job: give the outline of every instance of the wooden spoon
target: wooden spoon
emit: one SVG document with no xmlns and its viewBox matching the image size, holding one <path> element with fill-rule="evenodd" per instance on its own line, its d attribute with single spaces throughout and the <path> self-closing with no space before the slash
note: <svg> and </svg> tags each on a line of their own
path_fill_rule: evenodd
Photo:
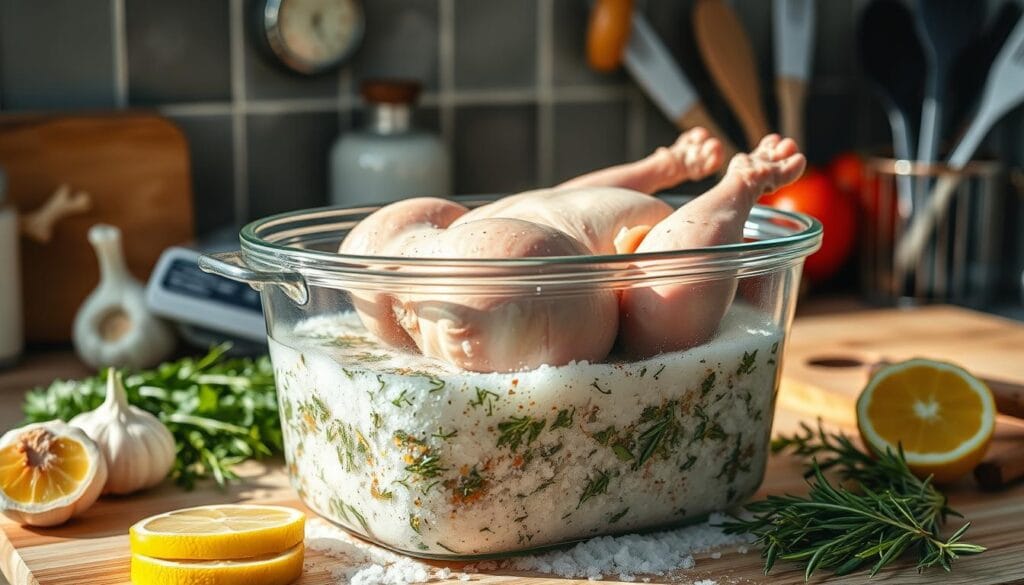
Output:
<svg viewBox="0 0 1024 585">
<path fill-rule="evenodd" d="M 766 116 L 761 104 L 761 89 L 755 64 L 751 42 L 735 12 L 721 0 L 698 0 L 694 6 L 693 21 L 697 43 L 710 73 L 716 84 L 739 118 L 747 138 L 748 146 L 753 148 L 769 130 Z"/>
</svg>

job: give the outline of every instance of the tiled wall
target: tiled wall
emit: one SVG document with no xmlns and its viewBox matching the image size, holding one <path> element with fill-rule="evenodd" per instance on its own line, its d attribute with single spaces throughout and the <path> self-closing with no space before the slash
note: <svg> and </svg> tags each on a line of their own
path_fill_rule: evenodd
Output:
<svg viewBox="0 0 1024 585">
<path fill-rule="evenodd" d="M 368 33 L 354 60 L 338 74 L 306 79 L 279 69 L 254 48 L 246 22 L 252 7 L 242 0 L 3 0 L 0 4 L 0 57 L 3 110 L 153 107 L 175 120 L 187 134 L 192 149 L 198 226 L 203 230 L 295 207 L 323 204 L 326 190 L 326 152 L 333 140 L 358 119 L 358 80 L 370 76 L 410 76 L 422 80 L 426 89 L 420 123 L 441 133 L 454 152 L 456 189 L 459 193 L 512 191 L 551 183 L 591 169 L 638 157 L 673 138 L 675 130 L 622 73 L 603 75 L 588 70 L 583 53 L 587 5 L 584 0 L 364 0 Z M 808 148 L 819 160 L 865 140 L 849 112 L 861 109 L 850 47 L 852 6 L 850 0 L 823 2 Z M 727 126 L 736 129 L 703 70 L 689 31 L 690 2 L 651 0 L 645 6 L 652 23 L 709 99 L 712 112 Z M 759 51 L 766 87 L 770 87 L 769 2 L 747 0 L 736 3 Z"/>
<path fill-rule="evenodd" d="M 676 132 L 624 73 L 600 75 L 587 69 L 583 53 L 587 0 L 362 0 L 367 14 L 367 35 L 354 60 L 339 73 L 316 78 L 296 77 L 267 62 L 254 47 L 244 22 L 252 8 L 243 0 L 0 0 L 0 108 L 11 110 L 153 107 L 178 122 L 191 145 L 198 226 L 201 231 L 287 209 L 325 203 L 326 155 L 332 140 L 359 120 L 358 80 L 370 76 L 411 76 L 426 84 L 420 123 L 439 132 L 452 150 L 457 193 L 504 192 L 552 183 L 584 171 L 638 157 L 673 138 Z M 889 133 L 877 101 L 862 85 L 853 50 L 853 22 L 864 0 L 819 0 L 814 77 L 809 100 L 806 149 L 813 162 L 825 162 L 838 151 L 887 143 Z M 737 138 L 742 136 L 703 67 L 690 30 L 691 0 L 637 0 L 655 28 L 698 87 L 714 117 Z M 733 0 L 757 50 L 768 112 L 772 112 L 770 0 Z M 1019 114 L 989 141 L 1020 161 L 1024 126 Z"/>
</svg>

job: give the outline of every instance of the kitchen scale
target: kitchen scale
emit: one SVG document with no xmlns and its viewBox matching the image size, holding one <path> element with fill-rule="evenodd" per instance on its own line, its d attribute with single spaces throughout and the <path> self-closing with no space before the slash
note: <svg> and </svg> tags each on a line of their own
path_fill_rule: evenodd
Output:
<svg viewBox="0 0 1024 585">
<path fill-rule="evenodd" d="M 165 249 L 158 261 L 146 286 L 146 300 L 148 308 L 155 314 L 177 324 L 181 334 L 191 344 L 204 347 L 230 340 L 234 345 L 234 350 L 240 353 L 261 353 L 266 351 L 266 327 L 259 293 L 248 285 L 203 272 L 197 267 L 200 254 L 234 249 L 238 245 L 234 240 L 237 230 L 228 230 L 195 247 L 176 246 Z"/>
</svg>

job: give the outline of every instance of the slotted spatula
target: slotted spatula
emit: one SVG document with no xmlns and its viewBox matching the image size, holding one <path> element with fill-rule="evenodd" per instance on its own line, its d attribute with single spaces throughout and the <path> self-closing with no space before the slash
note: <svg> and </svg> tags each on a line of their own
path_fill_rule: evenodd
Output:
<svg viewBox="0 0 1024 585">
<path fill-rule="evenodd" d="M 768 131 L 768 125 L 761 101 L 761 89 L 751 42 L 738 17 L 731 7 L 722 0 L 697 0 L 693 10 L 693 23 L 697 43 L 711 76 L 740 121 L 745 133 L 749 147 L 753 148 Z"/>
<path fill-rule="evenodd" d="M 973 120 L 947 161 L 947 165 L 954 169 L 961 169 L 970 161 L 981 142 L 995 123 L 1010 110 L 1024 101 L 1024 20 L 1020 20 L 995 59 L 988 76 L 978 110 Z M 960 181 L 960 175 L 946 174 L 938 181 L 921 213 L 915 216 L 897 249 L 896 260 L 899 267 L 906 272 L 915 263 L 930 235 L 945 213 Z"/>
</svg>

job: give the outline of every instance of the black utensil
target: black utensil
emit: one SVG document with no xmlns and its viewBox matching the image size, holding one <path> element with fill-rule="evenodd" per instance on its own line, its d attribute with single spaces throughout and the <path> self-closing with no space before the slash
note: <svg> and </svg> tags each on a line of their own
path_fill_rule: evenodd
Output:
<svg viewBox="0 0 1024 585">
<path fill-rule="evenodd" d="M 985 3 L 967 0 L 917 0 L 917 31 L 925 48 L 929 69 L 922 111 L 920 134 L 918 146 L 918 161 L 930 162 L 937 159 L 942 138 L 944 117 L 943 112 L 946 96 L 945 92 L 954 63 L 966 46 L 976 38 L 980 31 L 984 17 Z"/>
<path fill-rule="evenodd" d="M 893 136 L 894 154 L 897 159 L 913 160 L 915 150 L 916 122 L 919 118 L 925 80 L 926 59 L 919 39 L 913 34 L 914 18 L 905 5 L 897 0 L 877 0 L 867 6 L 862 13 L 857 28 L 857 48 L 864 73 L 872 83 L 887 113 Z M 898 179 L 897 190 L 901 211 L 910 210 L 911 185 L 909 177 L 901 175 Z"/>
</svg>

